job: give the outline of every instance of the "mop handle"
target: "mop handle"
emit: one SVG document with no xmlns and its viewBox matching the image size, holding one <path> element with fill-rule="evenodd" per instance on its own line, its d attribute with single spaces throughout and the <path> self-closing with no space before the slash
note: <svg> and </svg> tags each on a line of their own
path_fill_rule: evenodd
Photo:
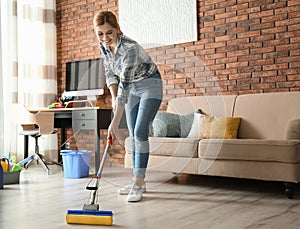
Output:
<svg viewBox="0 0 300 229">
<path fill-rule="evenodd" d="M 107 155 L 108 150 L 109 148 L 112 144 L 112 139 L 110 138 L 108 138 L 107 142 L 102 158 L 99 169 L 98 168 L 97 176 L 96 174 L 97 179 L 102 177 L 101 176 L 101 175 L 104 165 Z"/>
<path fill-rule="evenodd" d="M 112 146 L 112 140 L 109 138 L 106 145 L 101 161 L 99 168 L 97 173 L 88 184 L 86 187 L 87 190 L 97 190 L 100 182 L 101 175 L 104 165 L 107 155 L 108 150 L 110 146 L 111 144 Z M 94 178 L 95 180 L 96 178 L 95 186 L 92 186 L 91 188 L 90 184 Z"/>
</svg>

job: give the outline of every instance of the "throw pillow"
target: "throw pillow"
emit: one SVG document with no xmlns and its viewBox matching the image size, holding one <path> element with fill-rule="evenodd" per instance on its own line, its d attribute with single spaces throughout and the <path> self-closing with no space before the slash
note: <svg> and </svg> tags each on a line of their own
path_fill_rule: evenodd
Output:
<svg viewBox="0 0 300 229">
<path fill-rule="evenodd" d="M 194 113 L 193 116 L 194 114 L 193 122 L 188 135 L 187 138 L 200 138 L 200 130 L 202 129 L 201 126 L 201 117 L 202 119 L 204 115 L 200 113 Z"/>
<path fill-rule="evenodd" d="M 189 137 L 193 138 L 208 139 L 212 138 L 219 139 L 232 139 L 237 138 L 237 136 L 238 129 L 240 122 L 240 118 L 238 117 L 229 117 L 213 116 L 197 115 L 199 116 L 195 116 L 193 124 L 190 132 L 188 136 Z"/>
<path fill-rule="evenodd" d="M 299 141 L 300 137 L 300 119 L 294 119 L 296 120 L 291 120 L 288 124 L 285 134 L 285 139 L 298 139 Z"/>
<path fill-rule="evenodd" d="M 194 112 L 191 112 L 193 113 L 189 113 L 184 115 L 179 115 L 180 127 L 180 137 L 185 138 L 187 137 L 189 133 L 192 126 L 192 125 L 194 118 Z"/>
<path fill-rule="evenodd" d="M 213 138 L 220 139 L 224 138 L 225 139 L 233 139 L 237 138 L 238 127 L 239 127 L 240 122 L 240 118 L 238 117 L 218 117 L 214 116 L 212 121 L 211 124 L 210 133 L 209 138 Z"/>
<path fill-rule="evenodd" d="M 152 136 L 155 137 L 179 137 L 186 138 L 189 133 L 193 122 L 194 116 L 194 112 L 183 115 L 173 114 L 175 113 L 163 112 L 157 112 L 157 113 L 152 123 Z"/>
<path fill-rule="evenodd" d="M 179 137 L 180 135 L 180 125 L 179 116 L 176 114 L 165 112 L 157 112 L 157 113 L 152 123 L 152 127 L 153 137 Z"/>
</svg>

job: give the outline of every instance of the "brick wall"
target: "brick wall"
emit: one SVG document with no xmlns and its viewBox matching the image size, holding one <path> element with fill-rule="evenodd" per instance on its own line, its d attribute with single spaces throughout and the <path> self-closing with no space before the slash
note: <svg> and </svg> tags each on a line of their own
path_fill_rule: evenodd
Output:
<svg viewBox="0 0 300 229">
<path fill-rule="evenodd" d="M 198 12 L 198 41 L 180 44 L 176 44 L 147 50 L 159 67 L 162 74 L 164 85 L 164 100 L 160 109 L 165 110 L 168 100 L 174 97 L 217 94 L 237 94 L 262 93 L 300 90 L 300 0 L 197 0 Z M 118 12 L 118 2 L 114 0 L 90 0 L 86 1 L 78 0 L 57 0 L 57 13 L 58 91 L 62 92 L 65 85 L 65 63 L 69 61 L 89 59 L 100 57 L 99 49 L 92 25 L 93 15 L 101 9 L 108 9 L 116 13 Z M 111 159 L 110 163 L 115 166 L 123 163 L 124 150 L 121 143 L 116 148 L 115 158 Z M 107 89 L 103 97 L 99 97 L 107 103 L 111 102 Z M 105 137 L 106 131 L 104 130 L 100 133 Z M 68 135 L 72 134 L 70 129 Z"/>
</svg>

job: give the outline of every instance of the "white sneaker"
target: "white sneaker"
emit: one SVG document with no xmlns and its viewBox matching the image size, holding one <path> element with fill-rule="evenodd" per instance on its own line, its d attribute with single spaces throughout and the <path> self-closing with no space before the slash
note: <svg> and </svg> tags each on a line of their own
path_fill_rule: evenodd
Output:
<svg viewBox="0 0 300 229">
<path fill-rule="evenodd" d="M 134 181 L 131 181 L 129 184 L 124 187 L 119 189 L 118 192 L 118 194 L 123 195 L 127 195 L 129 194 L 131 190 L 134 185 Z M 143 193 L 146 192 L 146 184 L 145 182 L 142 186 L 142 188 L 141 188 Z"/>
<path fill-rule="evenodd" d="M 130 191 L 130 192 L 127 197 L 127 201 L 130 202 L 137 202 L 141 200 L 143 196 L 143 192 L 142 187 L 140 187 L 136 185 L 134 185 Z"/>
</svg>

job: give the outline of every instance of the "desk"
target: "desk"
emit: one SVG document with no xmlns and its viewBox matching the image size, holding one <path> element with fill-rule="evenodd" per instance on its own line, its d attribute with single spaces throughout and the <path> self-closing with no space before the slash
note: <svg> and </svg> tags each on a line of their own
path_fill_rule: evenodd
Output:
<svg viewBox="0 0 300 229">
<path fill-rule="evenodd" d="M 85 107 L 83 108 L 70 108 L 48 109 L 44 108 L 38 109 L 28 109 L 32 112 L 37 112 L 41 111 L 46 112 L 54 112 L 54 128 L 61 128 L 61 144 L 65 143 L 65 128 L 72 128 L 74 133 L 78 130 L 94 130 L 95 162 L 95 171 L 97 172 L 99 168 L 100 162 L 100 129 L 107 129 L 110 124 L 111 120 L 111 109 L 101 109 L 97 107 Z M 28 136 L 24 136 L 24 158 L 28 157 Z"/>
</svg>

